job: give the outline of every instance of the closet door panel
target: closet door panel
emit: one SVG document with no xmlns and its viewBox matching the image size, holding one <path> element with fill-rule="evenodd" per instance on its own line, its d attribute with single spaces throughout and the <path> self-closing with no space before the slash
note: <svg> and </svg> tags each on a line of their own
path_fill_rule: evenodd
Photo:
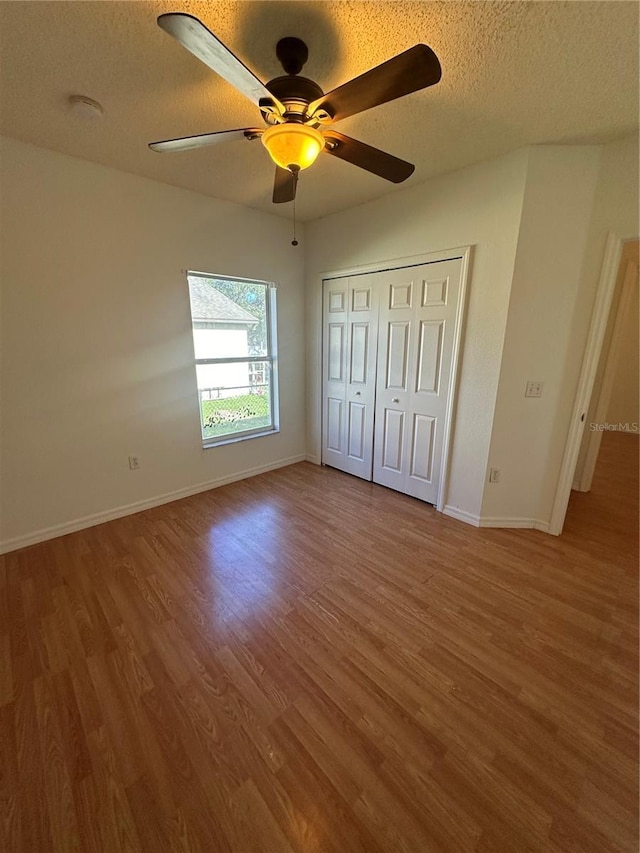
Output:
<svg viewBox="0 0 640 853">
<path fill-rule="evenodd" d="M 400 491 L 405 491 L 406 475 L 408 404 L 410 399 L 411 341 L 413 302 L 415 291 L 411 272 L 406 269 L 376 273 L 380 304 L 380 335 L 376 392 L 373 481 Z"/>
<path fill-rule="evenodd" d="M 348 455 L 352 460 L 364 462 L 366 456 L 368 443 L 371 441 L 366 432 L 367 424 L 367 416 L 366 407 L 362 404 L 351 401 L 349 404 L 348 425 Z"/>
<path fill-rule="evenodd" d="M 372 478 L 375 387 L 378 330 L 378 302 L 371 275 L 364 275 L 325 282 L 324 344 L 326 369 L 324 384 L 323 463 L 327 464 L 368 480 Z M 335 403 L 339 400 L 343 404 L 338 408 Z"/>
<path fill-rule="evenodd" d="M 416 391 L 437 394 L 439 390 L 440 372 L 442 361 L 442 350 L 444 335 L 444 322 L 440 320 L 433 320 L 427 321 L 423 320 L 420 322 L 416 374 Z"/>
<path fill-rule="evenodd" d="M 383 435 L 381 453 L 382 467 L 388 471 L 395 473 L 401 473 L 403 465 L 404 427 L 405 413 L 399 410 L 385 409 L 384 416 Z"/>
<path fill-rule="evenodd" d="M 405 492 L 433 504 L 437 503 L 442 465 L 443 431 L 451 385 L 451 370 L 456 316 L 460 292 L 462 261 L 457 259 L 422 266 L 416 269 L 415 287 L 421 295 L 415 306 L 412 334 L 415 340 L 413 362 L 410 368 L 415 385 L 411 403 L 412 431 L 412 444 Z"/>
<path fill-rule="evenodd" d="M 453 337 L 460 288 L 461 260 L 457 259 L 379 273 L 381 334 L 379 360 L 384 366 L 384 376 L 378 376 L 376 395 L 376 422 L 373 475 L 374 481 L 432 503 L 437 502 L 442 462 L 443 428 L 450 389 Z"/>
<path fill-rule="evenodd" d="M 394 391 L 407 391 L 408 364 L 410 329 L 410 321 L 396 321 L 387 323 L 386 389 Z"/>
<path fill-rule="evenodd" d="M 352 385 L 367 385 L 369 366 L 369 347 L 370 325 L 368 322 L 357 322 L 351 324 L 350 370 L 350 381 Z"/>
<path fill-rule="evenodd" d="M 431 417 L 419 414 L 414 414 L 411 447 L 411 455 L 410 476 L 430 484 L 432 480 L 434 442 L 436 419 Z"/>
<path fill-rule="evenodd" d="M 344 403 L 342 399 L 329 397 L 327 401 L 327 449 L 338 454 L 343 454 L 344 421 L 343 417 Z"/>
<path fill-rule="evenodd" d="M 343 321 L 342 323 L 330 323 L 328 330 L 328 378 L 329 382 L 343 383 L 344 379 L 344 363 L 346 330 L 346 325 Z"/>
<path fill-rule="evenodd" d="M 324 299 L 323 342 L 323 438 L 322 459 L 328 464 L 343 468 L 346 455 L 345 448 L 346 368 L 348 336 L 348 283 L 345 279 L 325 283 Z"/>
</svg>

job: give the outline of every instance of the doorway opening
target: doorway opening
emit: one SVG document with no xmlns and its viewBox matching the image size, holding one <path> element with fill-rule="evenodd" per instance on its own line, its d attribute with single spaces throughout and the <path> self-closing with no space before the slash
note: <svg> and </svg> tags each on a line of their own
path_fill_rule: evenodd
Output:
<svg viewBox="0 0 640 853">
<path fill-rule="evenodd" d="M 567 511 L 585 503 L 579 494 L 594 491 L 593 503 L 605 499 L 608 488 L 611 503 L 629 501 L 616 491 L 608 469 L 622 471 L 628 469 L 621 481 L 621 489 L 637 489 L 637 483 L 627 482 L 633 471 L 637 479 L 639 430 L 638 377 L 638 240 L 623 240 L 610 233 L 608 240 L 589 333 L 571 426 L 550 525 L 550 532 L 557 535 L 562 532 Z"/>
</svg>

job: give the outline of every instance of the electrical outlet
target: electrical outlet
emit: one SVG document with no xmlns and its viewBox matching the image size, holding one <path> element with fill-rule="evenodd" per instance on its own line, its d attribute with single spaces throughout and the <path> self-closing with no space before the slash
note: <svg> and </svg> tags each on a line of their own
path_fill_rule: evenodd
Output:
<svg viewBox="0 0 640 853">
<path fill-rule="evenodd" d="M 490 468 L 489 475 L 489 483 L 496 483 L 500 482 L 500 469 L 496 468 Z"/>
<path fill-rule="evenodd" d="M 525 393 L 525 397 L 538 398 L 542 396 L 543 382 L 535 381 L 528 381 L 526 387 Z"/>
<path fill-rule="evenodd" d="M 140 458 L 137 456 L 129 456 L 128 458 L 130 470 L 138 470 L 140 467 Z"/>
</svg>

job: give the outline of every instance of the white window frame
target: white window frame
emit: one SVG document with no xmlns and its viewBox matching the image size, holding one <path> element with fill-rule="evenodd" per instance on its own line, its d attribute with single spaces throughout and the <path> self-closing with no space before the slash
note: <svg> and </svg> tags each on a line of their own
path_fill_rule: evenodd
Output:
<svg viewBox="0 0 640 853">
<path fill-rule="evenodd" d="M 198 277 L 208 280 L 218 280 L 263 286 L 265 290 L 267 353 L 262 356 L 202 359 L 196 358 L 194 345 L 194 371 L 197 377 L 197 365 L 265 362 L 269 365 L 271 422 L 270 426 L 236 432 L 206 439 L 203 434 L 204 424 L 202 418 L 202 402 L 196 381 L 201 440 L 204 449 L 234 443 L 248 439 L 275 434 L 280 431 L 279 420 L 279 396 L 277 344 L 277 325 L 276 284 L 273 282 L 188 270 L 187 275 L 187 287 L 189 287 L 189 279 Z M 192 340 L 193 342 L 193 317 L 190 301 L 190 309 Z"/>
</svg>

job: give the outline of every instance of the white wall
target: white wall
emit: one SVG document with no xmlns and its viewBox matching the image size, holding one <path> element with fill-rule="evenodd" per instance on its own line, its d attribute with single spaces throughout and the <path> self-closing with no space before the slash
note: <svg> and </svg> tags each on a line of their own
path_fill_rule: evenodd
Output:
<svg viewBox="0 0 640 853">
<path fill-rule="evenodd" d="M 477 516 L 480 511 L 505 328 L 529 152 L 521 151 L 398 191 L 382 199 L 311 223 L 306 230 L 307 299 L 306 308 L 307 358 L 307 444 L 310 456 L 319 461 L 321 440 L 321 274 L 355 266 L 453 248 L 471 244 L 475 246 L 471 265 L 466 330 L 462 360 L 460 390 L 453 438 L 452 461 L 448 504 L 463 515 Z"/>
<path fill-rule="evenodd" d="M 581 281 L 582 262 L 586 246 L 600 163 L 600 147 L 538 146 L 531 150 L 502 361 L 489 464 L 500 469 L 500 482 L 486 483 L 482 511 L 483 523 L 499 524 L 503 519 L 524 524 L 549 521 L 554 493 L 547 485 L 557 483 L 574 396 L 565 392 L 564 383 L 572 319 Z M 542 398 L 524 398 L 527 380 L 543 381 Z"/>
<path fill-rule="evenodd" d="M 3 140 L 0 151 L 2 326 L 2 468 L 2 504 L 0 538 L 4 548 L 25 543 L 42 531 L 163 495 L 298 457 L 304 452 L 303 254 L 290 246 L 290 225 L 286 220 L 10 140 Z M 281 434 L 204 451 L 201 444 L 188 293 L 185 269 L 278 281 Z M 140 455 L 141 470 L 128 471 L 128 454 Z"/>
</svg>

